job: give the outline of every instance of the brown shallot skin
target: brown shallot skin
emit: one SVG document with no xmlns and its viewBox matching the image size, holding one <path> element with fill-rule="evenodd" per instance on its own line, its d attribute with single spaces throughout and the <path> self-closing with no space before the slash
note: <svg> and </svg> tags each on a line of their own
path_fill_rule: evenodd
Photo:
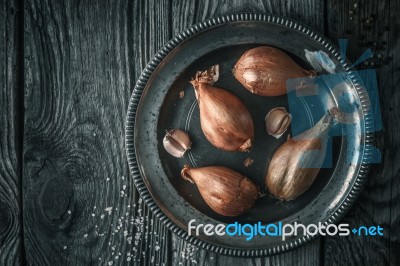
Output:
<svg viewBox="0 0 400 266">
<path fill-rule="evenodd" d="M 251 150 L 252 142 L 254 135 L 254 124 L 250 113 L 242 101 L 232 93 L 226 90 L 213 86 L 208 83 L 202 81 L 200 77 L 191 81 L 196 93 L 200 111 L 200 122 L 202 131 L 209 142 L 216 147 L 226 151 L 240 151 L 245 152 Z"/>
<path fill-rule="evenodd" d="M 332 115 L 328 114 L 321 119 L 318 123 L 308 130 L 286 141 L 274 154 L 269 165 L 265 179 L 265 183 L 270 193 L 279 199 L 288 201 L 293 200 L 301 195 L 312 185 L 320 170 L 326 154 L 327 138 L 330 127 L 333 121 Z M 306 165 L 311 165 L 316 168 L 302 168 Z"/>
<path fill-rule="evenodd" d="M 202 197 L 210 208 L 217 213 L 224 216 L 238 216 L 248 211 L 255 203 L 259 195 L 259 190 L 257 186 L 253 181 L 237 172 L 226 167 L 216 166 L 212 166 L 197 168 L 192 168 L 187 165 L 185 165 L 181 172 L 183 178 L 195 184 L 198 188 Z"/>
<path fill-rule="evenodd" d="M 279 159 L 276 157 L 272 158 L 266 179 L 266 185 L 271 193 L 279 199 L 289 201 L 295 199 L 306 191 L 313 183 L 320 169 L 318 168 L 290 168 L 285 165 L 294 163 L 292 153 L 300 153 L 305 149 L 312 150 L 321 149 L 321 141 L 305 140 L 295 140 L 292 138 L 285 143 L 285 146 L 280 147 L 277 152 L 280 154 Z M 282 172 L 286 174 L 283 177 L 274 173 L 282 173 Z M 293 184 L 292 175 L 296 178 L 295 184 Z"/>
<path fill-rule="evenodd" d="M 290 79 L 305 77 L 312 77 L 315 72 L 305 70 L 298 65 L 293 59 L 284 52 L 276 48 L 269 46 L 260 46 L 246 51 L 240 58 L 234 67 L 233 72 L 236 79 L 249 91 L 258 95 L 265 96 L 279 96 L 287 94 L 286 81 Z"/>
</svg>

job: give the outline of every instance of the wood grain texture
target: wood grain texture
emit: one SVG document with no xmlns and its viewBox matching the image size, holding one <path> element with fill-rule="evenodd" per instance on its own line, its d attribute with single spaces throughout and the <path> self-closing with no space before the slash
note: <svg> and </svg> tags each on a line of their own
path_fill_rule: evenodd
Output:
<svg viewBox="0 0 400 266">
<path fill-rule="evenodd" d="M 160 0 L 70 1 L 26 0 L 25 5 L 25 117 L 23 167 L 23 208 L 26 257 L 29 264 L 37 265 L 191 265 L 364 265 L 371 262 L 375 265 L 400 264 L 400 193 L 399 134 L 394 125 L 400 125 L 399 60 L 399 36 L 400 22 L 396 12 L 400 7 L 397 0 L 374 1 L 368 0 L 359 4 L 358 12 L 351 21 L 348 14 L 355 2 L 341 0 L 325 1 L 246 1 L 242 0 L 204 1 Z M 334 41 L 340 37 L 350 38 L 350 59 L 354 60 L 370 44 L 369 39 L 385 40 L 382 51 L 390 60 L 378 70 L 384 125 L 384 131 L 378 135 L 377 146 L 385 150 L 384 162 L 372 169 L 368 183 L 359 199 L 343 221 L 355 226 L 380 224 L 386 228 L 384 238 L 352 237 L 331 237 L 313 241 L 293 251 L 272 257 L 247 259 L 223 256 L 197 248 L 172 234 L 155 218 L 141 200 L 129 176 L 124 147 L 124 123 L 128 103 L 134 84 L 148 61 L 172 36 L 197 22 L 219 15 L 241 11 L 266 12 L 294 18 L 326 34 Z M 18 175 L 21 165 L 18 158 L 21 143 L 15 137 L 21 132 L 17 122 L 21 117 L 18 101 L 16 74 L 13 67 L 16 63 L 15 6 L 14 1 L 8 0 L 0 3 L 1 32 L 0 53 L 1 70 L 0 74 L 2 111 L 0 136 L 1 149 L 0 174 L 0 265 L 19 263 L 19 232 Z M 366 29 L 358 19 L 375 13 L 375 22 Z"/>
<path fill-rule="evenodd" d="M 385 122 L 384 127 L 387 129 L 384 134 L 385 142 L 385 166 L 382 176 L 387 175 L 391 178 L 390 185 L 390 220 L 388 233 L 390 238 L 389 247 L 389 261 L 391 265 L 400 265 L 400 129 L 400 92 L 399 88 L 400 80 L 400 18 L 398 14 L 400 7 L 399 1 L 391 1 L 389 6 L 390 12 L 388 34 L 388 58 L 392 59 L 385 69 L 383 70 L 387 72 L 383 73 L 381 80 L 389 79 L 388 87 L 384 89 L 383 98 L 383 118 Z"/>
<path fill-rule="evenodd" d="M 186 266 L 191 265 L 210 265 L 208 266 L 239 265 L 260 266 L 279 265 L 283 266 L 290 265 L 320 265 L 320 239 L 316 239 L 292 251 L 277 255 L 268 257 L 248 258 L 240 258 L 220 255 L 206 250 L 201 249 L 178 238 L 177 236 L 173 235 L 172 237 L 173 259 L 173 263 L 170 265 L 182 265 Z"/>
<path fill-rule="evenodd" d="M 17 265 L 21 263 L 21 237 L 22 233 L 21 226 L 21 212 L 20 203 L 21 193 L 20 189 L 21 161 L 21 106 L 20 102 L 21 98 L 20 90 L 18 80 L 19 71 L 17 67 L 19 62 L 18 43 L 21 41 L 18 33 L 20 12 L 18 2 L 13 0 L 0 1 L 0 104 L 1 108 L 0 115 L 0 221 L 0 265 Z"/>
<path fill-rule="evenodd" d="M 376 1 L 369 0 L 359 2 L 356 9 L 353 1 L 328 1 L 328 14 L 329 36 L 334 42 L 339 38 L 349 39 L 348 58 L 354 62 L 366 49 L 371 48 L 376 55 L 358 67 L 358 69 L 375 68 L 377 73 L 381 108 L 383 123 L 383 131 L 376 134 L 376 144 L 383 154 L 382 163 L 372 166 L 367 183 L 358 200 L 342 221 L 354 227 L 362 226 L 381 225 L 384 229 L 384 237 L 363 236 L 333 237 L 326 238 L 325 247 L 325 264 L 330 265 L 399 265 L 400 237 L 399 227 L 400 223 L 400 188 L 399 184 L 400 168 L 399 132 L 397 128 L 400 123 L 399 109 L 400 95 L 398 88 L 400 73 L 399 62 L 399 29 L 400 21 L 398 16 L 399 2 L 394 0 Z"/>
<path fill-rule="evenodd" d="M 312 0 L 302 1 L 291 0 L 282 2 L 280 1 L 263 1 L 259 0 L 255 1 L 237 0 L 230 0 L 216 1 L 210 0 L 200 1 L 190 0 L 188 1 L 172 0 L 172 14 L 174 14 L 172 19 L 173 33 L 175 35 L 186 28 L 196 23 L 210 18 L 215 16 L 239 12 L 255 12 L 268 13 L 285 16 L 300 21 L 322 33 L 324 32 L 324 2 Z"/>
<path fill-rule="evenodd" d="M 140 199 L 129 174 L 124 146 L 124 122 L 129 99 L 136 80 L 150 57 L 169 37 L 168 24 L 163 23 L 169 16 L 168 4 L 164 1 L 72 1 L 60 1 L 32 0 L 26 1 L 25 46 L 25 110 L 25 133 L 23 198 L 24 208 L 24 231 L 27 262 L 32 265 L 110 265 L 135 264 L 160 265 L 168 261 L 169 241 L 170 235 L 152 215 Z"/>
<path fill-rule="evenodd" d="M 319 31 L 324 33 L 324 2 L 311 0 L 305 1 L 287 1 L 283 2 L 275 1 L 234 1 L 230 0 L 218 1 L 184 1 L 172 0 L 172 31 L 174 35 L 196 23 L 216 16 L 238 12 L 256 12 L 271 13 L 284 16 L 298 20 Z M 272 257 L 258 258 L 237 258 L 219 255 L 215 253 L 199 249 L 174 236 L 173 237 L 173 265 L 319 265 L 320 259 L 320 239 L 311 242 L 294 251 Z"/>
</svg>

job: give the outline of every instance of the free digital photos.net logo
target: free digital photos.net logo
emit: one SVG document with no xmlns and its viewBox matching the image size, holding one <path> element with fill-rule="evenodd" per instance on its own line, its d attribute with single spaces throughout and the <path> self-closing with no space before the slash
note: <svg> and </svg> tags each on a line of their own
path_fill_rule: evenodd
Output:
<svg viewBox="0 0 400 266">
<path fill-rule="evenodd" d="M 196 220 L 192 219 L 188 224 L 188 229 L 189 235 L 195 235 L 197 236 L 202 235 L 211 236 L 216 235 L 221 236 L 228 235 L 233 237 L 238 236 L 238 237 L 242 236 L 246 237 L 246 241 L 251 241 L 255 236 L 268 237 L 280 237 L 282 241 L 286 241 L 288 236 L 296 236 L 300 235 L 305 236 L 314 236 L 318 234 L 324 236 L 333 236 L 337 235 L 342 236 L 349 236 L 352 232 L 354 235 L 379 236 L 383 236 L 383 228 L 380 226 L 360 226 L 351 230 L 349 224 L 331 224 L 325 225 L 319 221 L 317 224 L 310 224 L 306 225 L 296 222 L 292 224 L 284 224 L 281 222 L 268 224 L 264 225 L 260 222 L 253 224 L 241 224 L 237 222 L 226 225 L 224 224 L 196 224 Z"/>
<path fill-rule="evenodd" d="M 333 151 L 332 136 L 343 136 L 348 141 L 360 142 L 360 135 L 379 131 L 383 128 L 380 111 L 376 69 L 370 69 L 345 72 L 338 71 L 338 67 L 324 51 L 311 51 L 305 50 L 305 54 L 308 61 L 319 75 L 314 77 L 286 80 L 289 110 L 292 115 L 291 135 L 295 136 L 312 127 L 314 121 L 318 121 L 331 108 L 337 106 L 342 113 L 341 120 L 329 131 L 329 138 L 324 162 L 321 168 L 331 168 L 333 164 Z M 290 236 L 313 236 L 317 234 L 324 236 L 348 236 L 352 234 L 358 236 L 383 236 L 384 230 L 380 225 L 352 227 L 348 224 L 324 224 L 320 222 L 306 225 L 299 223 L 285 224 L 281 222 L 268 224 L 257 223 L 251 224 L 241 224 L 237 222 L 226 224 L 197 224 L 195 218 L 188 222 L 188 235 L 217 235 L 221 236 L 226 235 L 234 237 L 244 237 L 248 242 L 257 236 L 266 237 L 280 237 L 282 241 L 286 241 Z M 364 158 L 363 163 L 378 163 L 382 160 L 380 151 L 370 143 L 367 143 L 365 149 L 369 151 L 369 156 Z M 343 63 L 346 59 L 346 53 L 348 45 L 348 39 L 339 39 L 339 46 Z M 348 149 L 345 156 L 346 164 L 360 164 L 362 161 L 354 161 L 355 156 L 353 149 Z M 356 66 L 373 56 L 372 50 L 368 48 L 351 67 Z M 349 89 L 348 85 L 353 83 L 350 76 L 359 80 L 358 92 L 364 99 L 360 99 L 354 88 Z M 301 117 L 307 115 L 310 121 L 307 125 Z M 316 168 L 312 165 L 301 165 L 305 168 Z M 298 90 L 300 83 L 304 90 Z M 364 127 L 359 125 L 369 125 Z"/>
</svg>

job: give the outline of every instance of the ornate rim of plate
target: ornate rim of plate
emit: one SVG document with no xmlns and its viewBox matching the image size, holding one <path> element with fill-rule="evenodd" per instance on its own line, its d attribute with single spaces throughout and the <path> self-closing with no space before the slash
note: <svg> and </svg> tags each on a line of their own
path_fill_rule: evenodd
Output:
<svg viewBox="0 0 400 266">
<path fill-rule="evenodd" d="M 127 113 L 125 132 L 125 145 L 130 172 L 134 180 L 136 187 L 145 203 L 158 219 L 164 223 L 167 228 L 180 237 L 192 244 L 211 251 L 226 255 L 246 257 L 263 256 L 275 255 L 296 248 L 316 237 L 308 235 L 291 242 L 283 244 L 277 247 L 261 249 L 245 249 L 225 247 L 207 242 L 187 233 L 187 232 L 172 221 L 161 209 L 152 197 L 141 175 L 135 151 L 134 134 L 136 118 L 136 112 L 143 92 L 146 85 L 156 68 L 171 51 L 185 41 L 197 34 L 212 27 L 234 22 L 265 22 L 273 24 L 282 25 L 296 31 L 301 32 L 320 44 L 339 62 L 341 62 L 343 68 L 354 85 L 355 90 L 360 98 L 369 98 L 362 86 L 360 80 L 356 72 L 352 71 L 351 66 L 330 41 L 318 33 L 304 25 L 296 21 L 278 16 L 268 14 L 246 13 L 238 13 L 210 19 L 199 23 L 185 30 L 176 36 L 165 45 L 153 58 L 147 65 L 143 71 L 137 82 L 131 97 Z M 342 203 L 330 216 L 325 223 L 335 223 L 342 217 L 355 201 L 366 179 L 369 168 L 368 162 L 372 155 L 372 151 L 369 144 L 373 143 L 374 135 L 370 132 L 373 132 L 373 123 L 368 112 L 364 112 L 365 114 L 365 147 L 358 173 L 355 178 L 354 184 L 347 196 Z M 365 102 L 361 101 L 362 109 L 365 111 L 369 109 L 369 101 Z"/>
</svg>

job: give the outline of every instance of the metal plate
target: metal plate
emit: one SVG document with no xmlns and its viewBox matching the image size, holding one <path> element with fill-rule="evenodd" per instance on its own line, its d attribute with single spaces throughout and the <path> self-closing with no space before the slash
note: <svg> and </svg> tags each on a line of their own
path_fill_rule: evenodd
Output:
<svg viewBox="0 0 400 266">
<path fill-rule="evenodd" d="M 176 234 L 194 244 L 219 253 L 240 256 L 256 256 L 276 254 L 296 247 L 313 237 L 294 236 L 284 241 L 277 237 L 256 237 L 247 242 L 245 237 L 188 235 L 186 226 L 190 220 L 196 219 L 196 224 L 240 223 L 292 223 L 296 221 L 305 224 L 321 222 L 326 223 L 336 223 L 354 201 L 365 179 L 368 168 L 367 164 L 369 153 L 367 145 L 372 139 L 370 134 L 364 134 L 373 125 L 365 123 L 369 102 L 361 99 L 368 99 L 356 75 L 341 58 L 340 54 L 328 40 L 298 22 L 270 15 L 254 14 L 236 14 L 209 20 L 198 24 L 178 35 L 162 48 L 144 70 L 135 87 L 128 110 L 126 125 L 126 146 L 129 166 L 137 188 L 149 208 Z M 249 93 L 232 76 L 231 71 L 235 63 L 247 49 L 262 45 L 270 45 L 285 51 L 304 68 L 309 69 L 303 49 L 326 52 L 336 65 L 336 73 L 341 73 L 341 91 L 352 94 L 361 107 L 354 126 L 342 128 L 344 137 L 333 137 L 332 167 L 322 169 L 311 188 L 294 201 L 281 202 L 270 196 L 264 187 L 264 179 L 269 160 L 277 149 L 286 139 L 286 135 L 277 140 L 265 133 L 264 118 L 269 110 L 280 105 L 288 108 L 288 96 L 262 97 Z M 220 78 L 215 85 L 233 92 L 248 106 L 255 124 L 255 141 L 250 153 L 226 152 L 214 148 L 205 138 L 200 127 L 198 107 L 190 80 L 198 70 L 203 70 L 217 63 L 220 65 Z M 184 164 L 200 167 L 214 165 L 227 166 L 247 176 L 256 182 L 266 193 L 248 213 L 238 217 L 223 217 L 213 212 L 205 203 L 195 186 L 179 177 Z M 182 128 L 189 133 L 193 143 L 192 150 L 182 159 L 175 158 L 166 153 L 161 143 L 166 129 Z M 304 101 L 293 119 L 301 119 L 305 129 L 310 127 L 323 115 L 313 112 L 313 105 Z M 332 92 L 329 84 L 325 84 L 327 90 L 318 100 L 326 108 L 338 105 L 337 95 Z M 247 169 L 242 162 L 249 157 L 255 160 Z M 184 98 L 178 97 L 181 91 L 185 91 Z"/>
</svg>

